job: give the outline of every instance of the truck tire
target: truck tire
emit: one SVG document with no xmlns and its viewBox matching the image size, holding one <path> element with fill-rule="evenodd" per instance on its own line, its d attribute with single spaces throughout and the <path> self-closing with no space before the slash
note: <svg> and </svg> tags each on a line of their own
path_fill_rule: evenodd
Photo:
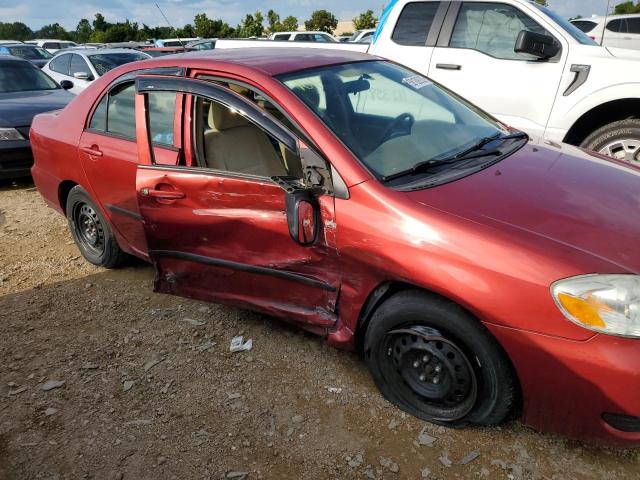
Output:
<svg viewBox="0 0 640 480">
<path fill-rule="evenodd" d="M 591 150 L 640 166 L 640 119 L 627 119 L 608 124 L 595 131 L 591 134 L 581 143 L 581 147 Z"/>
</svg>

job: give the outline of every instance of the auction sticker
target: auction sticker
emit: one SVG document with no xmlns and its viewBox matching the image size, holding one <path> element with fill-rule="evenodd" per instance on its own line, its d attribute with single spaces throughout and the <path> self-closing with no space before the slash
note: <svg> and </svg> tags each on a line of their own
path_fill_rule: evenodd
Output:
<svg viewBox="0 0 640 480">
<path fill-rule="evenodd" d="M 402 84 L 406 84 L 415 89 L 420 89 L 424 87 L 432 84 L 432 82 L 425 78 L 419 75 L 413 75 L 415 76 L 406 77 L 402 79 Z"/>
</svg>

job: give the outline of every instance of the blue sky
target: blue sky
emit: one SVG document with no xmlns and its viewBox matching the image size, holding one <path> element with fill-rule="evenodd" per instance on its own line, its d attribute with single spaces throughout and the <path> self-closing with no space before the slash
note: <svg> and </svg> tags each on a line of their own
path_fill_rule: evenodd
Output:
<svg viewBox="0 0 640 480">
<path fill-rule="evenodd" d="M 95 12 L 101 12 L 109 22 L 120 21 L 126 19 L 152 25 L 163 25 L 164 21 L 153 3 L 157 2 L 163 9 L 174 26 L 192 22 L 195 14 L 204 12 L 211 18 L 221 18 L 235 26 L 245 14 L 259 9 L 265 12 L 271 7 L 283 17 L 291 14 L 298 17 L 300 22 L 306 19 L 313 10 L 324 8 L 330 10 L 340 19 L 350 19 L 362 11 L 372 8 L 378 15 L 386 0 L 191 0 L 0 0 L 0 22 L 22 21 L 35 30 L 45 24 L 57 22 L 68 29 L 74 29 L 80 17 L 92 19 Z M 603 14 L 606 8 L 607 0 L 549 0 L 550 6 L 563 16 L 570 17 L 580 14 L 587 17 L 593 14 Z M 613 5 L 623 0 L 612 0 Z"/>
</svg>

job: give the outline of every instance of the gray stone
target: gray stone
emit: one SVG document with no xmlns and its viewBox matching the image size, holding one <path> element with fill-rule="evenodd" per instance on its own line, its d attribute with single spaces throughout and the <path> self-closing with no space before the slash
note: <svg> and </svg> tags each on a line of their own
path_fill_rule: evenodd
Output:
<svg viewBox="0 0 640 480">
<path fill-rule="evenodd" d="M 62 387 L 65 383 L 65 381 L 49 380 L 48 381 L 44 383 L 40 386 L 41 390 L 46 391 L 50 391 L 50 390 Z"/>
</svg>

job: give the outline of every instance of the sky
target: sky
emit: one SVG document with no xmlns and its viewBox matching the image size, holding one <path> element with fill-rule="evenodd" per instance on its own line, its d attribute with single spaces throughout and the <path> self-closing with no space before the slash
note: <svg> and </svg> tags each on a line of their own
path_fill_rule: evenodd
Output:
<svg viewBox="0 0 640 480">
<path fill-rule="evenodd" d="M 211 18 L 221 18 L 233 26 L 239 23 L 246 13 L 260 10 L 264 13 L 272 8 L 284 18 L 289 15 L 297 16 L 301 25 L 315 9 L 328 9 L 340 20 L 349 20 L 364 10 L 373 9 L 378 17 L 386 0 L 197 0 L 0 0 L 0 22 L 21 21 L 35 30 L 46 24 L 57 22 L 67 29 L 75 29 L 79 18 L 87 18 L 91 20 L 96 12 L 102 13 L 109 22 L 123 21 L 127 18 L 140 24 L 145 23 L 151 26 L 166 25 L 154 3 L 158 3 L 174 26 L 180 26 L 192 22 L 196 13 L 205 13 Z M 563 16 L 568 18 L 580 15 L 604 14 L 608 0 L 549 0 L 550 7 Z M 619 3 L 623 0 L 612 0 L 611 5 Z"/>
</svg>

